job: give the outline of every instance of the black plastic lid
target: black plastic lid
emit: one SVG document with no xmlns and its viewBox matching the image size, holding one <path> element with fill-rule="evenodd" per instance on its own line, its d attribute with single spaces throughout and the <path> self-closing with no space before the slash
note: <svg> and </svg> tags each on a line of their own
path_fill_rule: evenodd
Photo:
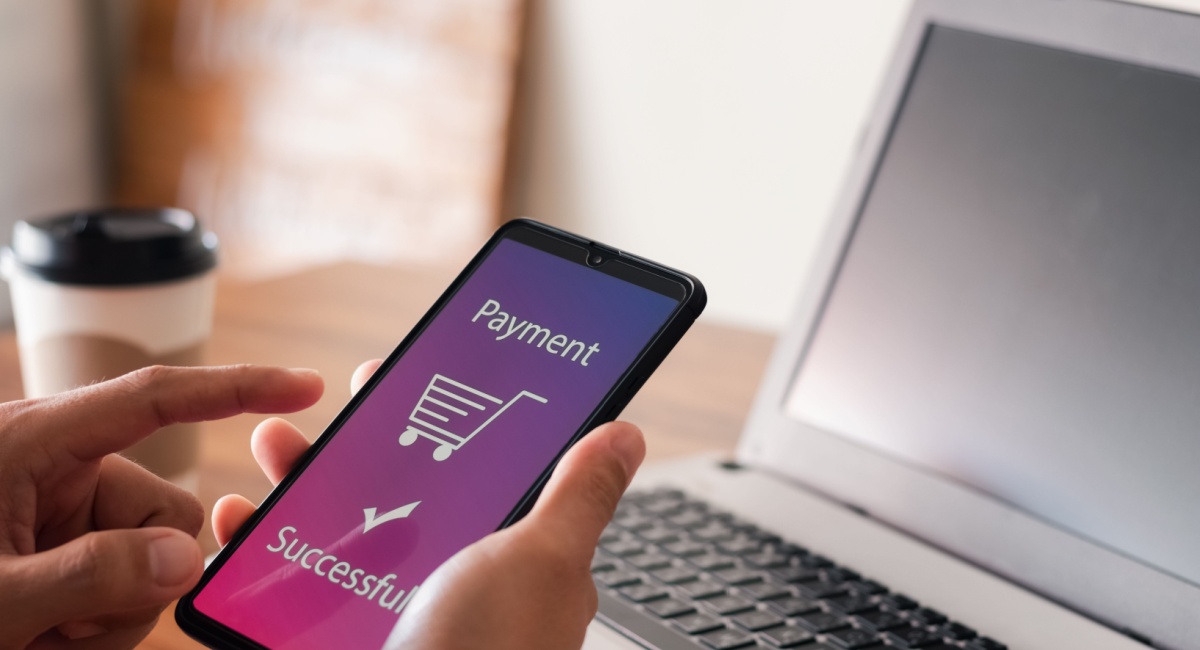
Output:
<svg viewBox="0 0 1200 650">
<path fill-rule="evenodd" d="M 181 279 L 201 274 L 215 267 L 217 242 L 214 233 L 204 232 L 197 219 L 188 211 L 175 208 L 114 208 L 70 213 L 52 217 L 19 221 L 15 224 L 12 244 L 13 260 L 19 267 L 36 276 L 52 282 L 85 285 L 133 285 Z"/>
</svg>

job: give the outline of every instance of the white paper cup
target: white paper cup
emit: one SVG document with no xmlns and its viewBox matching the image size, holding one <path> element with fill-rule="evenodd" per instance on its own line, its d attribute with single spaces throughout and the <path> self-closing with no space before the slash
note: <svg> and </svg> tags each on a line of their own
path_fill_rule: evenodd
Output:
<svg viewBox="0 0 1200 650">
<path fill-rule="evenodd" d="M 26 397 L 41 397 L 118 376 L 149 365 L 197 365 L 203 362 L 205 344 L 211 334 L 216 239 L 201 230 L 193 216 L 180 209 L 107 210 L 17 222 L 12 247 L 3 250 L 0 269 L 10 285 Z M 126 456 L 181 486 L 194 490 L 199 443 L 196 424 L 169 425 L 125 452 Z"/>
</svg>

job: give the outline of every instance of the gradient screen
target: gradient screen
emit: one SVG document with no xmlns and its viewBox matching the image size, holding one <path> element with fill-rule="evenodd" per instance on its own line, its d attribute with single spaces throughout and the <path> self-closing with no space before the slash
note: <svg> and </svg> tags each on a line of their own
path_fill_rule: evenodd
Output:
<svg viewBox="0 0 1200 650">
<path fill-rule="evenodd" d="M 930 32 L 822 317 L 790 396 L 788 410 L 801 420 L 980 490 L 1056 525 L 1184 579 L 1200 584 L 1200 518 L 1194 515 L 1200 483 L 1200 192 L 1200 78 L 1129 63 L 935 26 Z"/>
<path fill-rule="evenodd" d="M 503 238 L 434 319 L 195 598 L 195 609 L 258 643 L 274 648 L 380 647 L 422 581 L 451 555 L 497 528 L 678 308 L 677 300 L 516 241 Z"/>
</svg>

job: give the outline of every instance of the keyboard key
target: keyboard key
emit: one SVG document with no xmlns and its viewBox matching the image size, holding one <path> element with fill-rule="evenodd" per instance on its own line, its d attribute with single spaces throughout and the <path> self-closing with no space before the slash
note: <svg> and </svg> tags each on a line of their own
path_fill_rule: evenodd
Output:
<svg viewBox="0 0 1200 650">
<path fill-rule="evenodd" d="M 725 587 L 719 584 L 706 580 L 697 580 L 699 581 L 685 583 L 676 587 L 677 591 L 686 596 L 695 599 L 701 599 L 724 594 L 725 592 Z"/>
<path fill-rule="evenodd" d="M 801 628 L 789 625 L 785 625 L 763 631 L 760 636 L 769 643 L 780 648 L 788 648 L 808 643 L 814 639 L 813 634 Z"/>
<path fill-rule="evenodd" d="M 887 611 L 876 608 L 876 609 L 859 612 L 855 618 L 864 624 L 879 630 L 885 630 L 903 625 L 907 625 L 907 620 L 901 617 L 897 612 Z"/>
<path fill-rule="evenodd" d="M 752 524 L 731 515 L 721 521 L 727 525 L 733 530 L 748 533 L 754 533 L 758 531 L 758 528 L 753 524 Z"/>
<path fill-rule="evenodd" d="M 646 609 L 661 618 L 669 618 L 692 613 L 696 611 L 695 607 L 691 604 L 674 598 L 668 598 L 659 600 L 647 604 Z"/>
<path fill-rule="evenodd" d="M 637 572 L 620 570 L 615 570 L 601 573 L 596 575 L 595 579 L 605 586 L 611 588 L 615 588 L 640 583 L 641 581 L 641 574 Z"/>
<path fill-rule="evenodd" d="M 725 594 L 698 601 L 713 611 L 722 615 L 730 615 L 751 609 L 755 606 L 753 602 L 739 596 L 729 594 Z"/>
<path fill-rule="evenodd" d="M 825 602 L 832 608 L 844 613 L 852 614 L 874 608 L 875 606 L 870 597 L 852 594 L 847 594 L 827 599 Z"/>
<path fill-rule="evenodd" d="M 784 624 L 784 619 L 777 615 L 771 612 L 762 610 L 753 610 L 732 617 L 732 620 L 737 624 L 751 631 L 758 631 Z"/>
<path fill-rule="evenodd" d="M 636 534 L 644 540 L 657 544 L 663 544 L 673 542 L 679 540 L 679 535 L 677 531 L 661 526 L 656 526 L 639 532 Z"/>
<path fill-rule="evenodd" d="M 1007 650 L 1007 646 L 988 637 L 979 637 L 966 647 L 972 650 Z"/>
<path fill-rule="evenodd" d="M 690 563 L 703 570 L 710 571 L 716 571 L 735 567 L 736 563 L 729 557 L 712 553 L 692 557 L 687 559 Z"/>
<path fill-rule="evenodd" d="M 672 562 L 671 557 L 653 552 L 626 558 L 627 563 L 642 570 L 653 570 L 671 566 Z"/>
<path fill-rule="evenodd" d="M 791 617 L 820 610 L 819 604 L 817 602 L 807 598 L 793 596 L 781 599 L 773 600 L 768 602 L 769 606 L 776 611 L 785 616 Z"/>
<path fill-rule="evenodd" d="M 872 595 L 885 594 L 888 590 L 884 586 L 877 582 L 870 580 L 860 580 L 849 584 L 848 588 L 852 591 L 859 594 Z"/>
<path fill-rule="evenodd" d="M 928 626 L 939 625 L 945 622 L 948 618 L 943 614 L 930 608 L 924 607 L 911 612 L 909 616 L 909 620 L 916 624 Z"/>
<path fill-rule="evenodd" d="M 695 529 L 690 532 L 692 538 L 699 541 L 710 542 L 724 541 L 733 538 L 736 534 L 734 530 L 723 524 L 719 523 L 711 523 L 703 527 Z"/>
<path fill-rule="evenodd" d="M 816 599 L 821 599 L 830 598 L 845 592 L 844 587 L 841 583 L 831 583 L 823 581 L 798 583 L 795 588 L 803 595 Z"/>
<path fill-rule="evenodd" d="M 683 506 L 683 502 L 679 500 L 668 499 L 645 504 L 642 507 L 644 511 L 652 515 L 660 516 L 661 517 L 679 512 Z"/>
<path fill-rule="evenodd" d="M 655 585 L 647 584 L 637 584 L 618 589 L 618 593 L 634 602 L 643 603 L 667 597 L 669 595 L 667 591 Z"/>
<path fill-rule="evenodd" d="M 626 557 L 642 553 L 646 548 L 640 543 L 633 540 L 618 540 L 601 546 L 606 552 L 619 557 Z"/>
<path fill-rule="evenodd" d="M 712 616 L 701 613 L 694 613 L 685 615 L 672 619 L 672 624 L 687 634 L 699 634 L 722 628 L 723 624 L 720 620 Z"/>
<path fill-rule="evenodd" d="M 750 634 L 741 630 L 733 628 L 726 628 L 706 633 L 700 637 L 702 642 L 706 645 L 717 650 L 731 650 L 755 645 L 754 637 Z"/>
<path fill-rule="evenodd" d="M 648 513 L 655 515 L 662 516 L 673 514 L 679 512 L 683 506 L 683 502 L 676 500 L 665 500 L 643 505 L 643 509 Z"/>
<path fill-rule="evenodd" d="M 817 580 L 819 577 L 819 570 L 798 566 L 786 566 L 771 570 L 772 574 L 784 582 L 795 583 Z"/>
<path fill-rule="evenodd" d="M 652 571 L 651 574 L 654 578 L 666 584 L 673 585 L 691 581 L 697 579 L 698 574 L 689 568 L 682 567 L 671 566 Z"/>
<path fill-rule="evenodd" d="M 860 580 L 861 576 L 858 573 L 846 568 L 830 568 L 822 571 L 822 580 L 831 583 L 843 583 Z"/>
<path fill-rule="evenodd" d="M 667 521 L 673 525 L 683 528 L 696 528 L 707 524 L 712 520 L 708 514 L 698 510 L 688 509 L 678 514 L 668 517 Z"/>
<path fill-rule="evenodd" d="M 690 540 L 682 540 L 662 545 L 664 550 L 673 555 L 684 558 L 704 554 L 708 551 L 709 547 L 704 544 Z"/>
<path fill-rule="evenodd" d="M 615 517 L 612 523 L 621 528 L 628 531 L 635 532 L 651 528 L 655 525 L 656 521 L 654 518 L 638 513 L 632 513 L 626 515 Z"/>
<path fill-rule="evenodd" d="M 795 618 L 797 622 L 815 632 L 826 632 L 848 626 L 848 622 L 846 618 L 838 614 L 817 611 L 800 615 Z"/>
<path fill-rule="evenodd" d="M 921 627 L 911 627 L 897 628 L 887 631 L 884 636 L 889 639 L 893 643 L 902 643 L 912 647 L 917 647 L 931 643 L 939 640 L 939 638 Z"/>
<path fill-rule="evenodd" d="M 857 650 L 857 649 L 880 645 L 879 636 L 875 633 L 853 628 L 844 628 L 827 633 L 828 639 L 833 641 L 849 650 Z"/>
<path fill-rule="evenodd" d="M 962 624 L 955 622 L 950 622 L 943 626 L 940 633 L 947 638 L 958 641 L 966 641 L 974 638 L 978 635 L 974 630 Z"/>
<path fill-rule="evenodd" d="M 734 539 L 718 543 L 718 548 L 723 552 L 734 555 L 745 555 L 758 552 L 762 549 L 762 543 L 754 539 L 743 537 L 739 537 Z"/>
<path fill-rule="evenodd" d="M 788 566 L 788 556 L 779 554 L 772 550 L 768 550 L 743 556 L 743 559 L 749 564 L 761 568 L 770 569 Z"/>
<path fill-rule="evenodd" d="M 906 611 L 918 608 L 919 602 L 901 594 L 893 593 L 883 597 L 879 601 L 883 607 L 897 611 Z"/>
<path fill-rule="evenodd" d="M 835 565 L 832 561 L 825 557 L 817 554 L 810 554 L 800 557 L 798 563 L 802 566 L 816 569 L 827 568 L 831 568 Z"/>
<path fill-rule="evenodd" d="M 743 595 L 762 601 L 793 595 L 789 589 L 773 583 L 767 582 L 760 582 L 758 583 L 741 586 L 740 590 Z"/>
<path fill-rule="evenodd" d="M 709 514 L 712 520 L 725 524 L 729 524 L 732 525 L 735 520 L 734 516 L 730 513 L 718 510 L 709 510 Z"/>
<path fill-rule="evenodd" d="M 759 530 L 754 532 L 748 532 L 747 535 L 758 542 L 760 547 L 780 543 L 781 539 L 777 534 L 765 531 Z"/>
<path fill-rule="evenodd" d="M 790 542 L 781 541 L 770 545 L 777 553 L 784 555 L 805 555 L 809 554 L 808 550 L 801 546 Z"/>
<path fill-rule="evenodd" d="M 713 572 L 713 575 L 719 580 L 731 585 L 742 585 L 759 582 L 763 582 L 763 575 L 755 570 L 736 567 Z"/>
</svg>

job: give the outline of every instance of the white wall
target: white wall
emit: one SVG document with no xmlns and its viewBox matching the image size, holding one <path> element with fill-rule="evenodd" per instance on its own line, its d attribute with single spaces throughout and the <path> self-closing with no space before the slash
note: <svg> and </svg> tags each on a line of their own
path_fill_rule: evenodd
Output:
<svg viewBox="0 0 1200 650">
<path fill-rule="evenodd" d="M 518 108 L 508 214 L 536 217 L 699 275 L 711 291 L 708 318 L 774 330 L 785 322 L 842 179 L 909 4 L 906 0 L 531 0 L 528 53 Z M 1147 0 L 1152 4 L 1200 12 L 1200 0 Z"/>
<path fill-rule="evenodd" d="M 786 318 L 820 230 L 829 211 L 897 31 L 907 10 L 907 0 L 868 0 L 815 2 L 780 0 L 533 0 L 527 42 L 528 62 L 518 106 L 515 170 L 510 213 L 535 217 L 696 274 L 710 290 L 709 318 L 766 328 L 778 328 Z"/>
<path fill-rule="evenodd" d="M 0 244 L 7 244 L 16 220 L 95 204 L 101 197 L 94 120 L 95 96 L 87 65 L 89 44 L 86 5 L 75 0 L 0 0 Z M 0 323 L 8 322 L 10 311 L 7 285 L 0 281 Z"/>
</svg>

